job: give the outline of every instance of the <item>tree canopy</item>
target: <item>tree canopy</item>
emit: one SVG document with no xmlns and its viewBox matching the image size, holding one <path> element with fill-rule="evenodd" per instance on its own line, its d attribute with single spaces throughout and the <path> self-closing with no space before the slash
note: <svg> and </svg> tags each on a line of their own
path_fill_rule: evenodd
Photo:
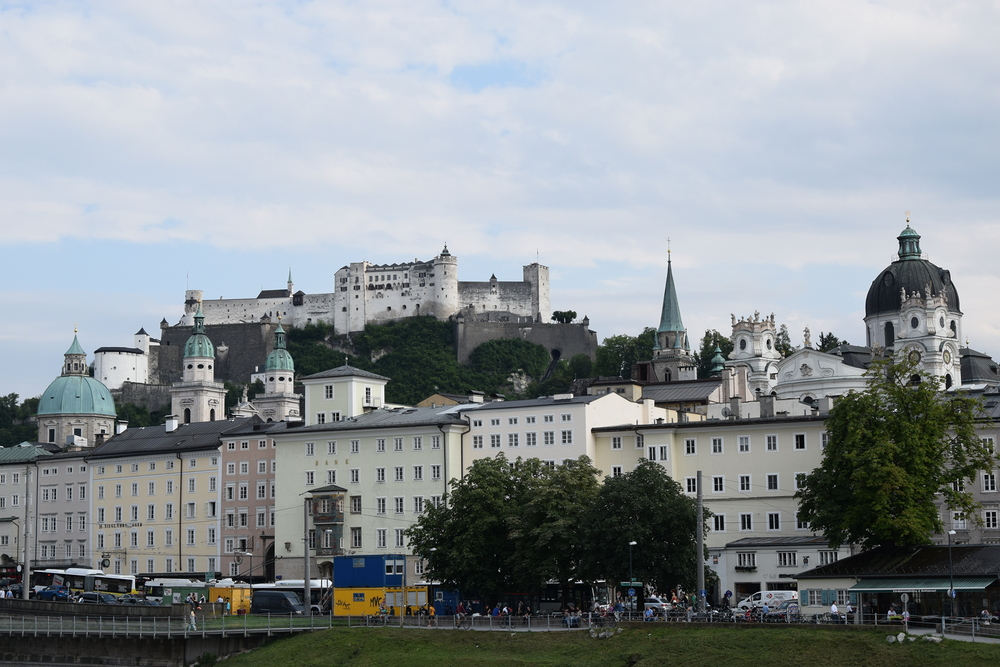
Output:
<svg viewBox="0 0 1000 667">
<path fill-rule="evenodd" d="M 472 464 L 462 479 L 450 481 L 450 490 L 439 507 L 428 507 L 416 524 L 407 531 L 412 551 L 426 559 L 432 576 L 447 584 L 492 597 L 511 590 L 538 591 L 550 578 L 573 582 L 578 575 L 577 563 L 581 547 L 581 516 L 596 493 L 597 473 L 586 456 L 551 468 L 537 459 L 519 459 L 511 463 L 502 453 L 494 458 L 479 459 Z"/>
<path fill-rule="evenodd" d="M 867 548 L 883 545 L 905 546 L 930 543 L 930 536 L 944 529 L 936 502 L 939 493 L 947 510 L 962 513 L 971 520 L 976 520 L 978 505 L 964 484 L 977 479 L 979 471 L 992 469 L 994 463 L 992 451 L 981 441 L 976 419 L 979 400 L 941 391 L 938 378 L 925 378 L 916 384 L 911 381 L 917 369 L 909 361 L 875 360 L 867 372 L 867 388 L 862 392 L 853 392 L 836 401 L 825 424 L 829 437 L 820 467 L 805 476 L 795 497 L 800 501 L 799 518 L 809 522 L 814 530 L 823 532 L 833 547 L 852 542 Z"/>
<path fill-rule="evenodd" d="M 576 319 L 577 315 L 576 311 L 568 310 L 566 311 L 555 311 L 552 313 L 551 320 L 561 323 L 571 323 Z"/>
<path fill-rule="evenodd" d="M 596 376 L 631 378 L 631 366 L 637 362 L 652 359 L 656 330 L 651 327 L 647 327 L 637 336 L 631 336 L 623 334 L 607 337 L 598 348 L 593 371 Z"/>
<path fill-rule="evenodd" d="M 828 352 L 835 349 L 841 345 L 845 345 L 849 344 L 847 340 L 841 340 L 836 335 L 831 332 L 825 333 L 821 331 L 818 343 L 820 352 Z"/>
<path fill-rule="evenodd" d="M 26 441 L 33 442 L 37 440 L 38 430 L 37 424 L 31 421 L 30 417 L 36 413 L 39 398 L 29 398 L 20 403 L 18 401 L 19 396 L 15 392 L 4 396 L 0 396 L 0 447 L 12 446 Z"/>
<path fill-rule="evenodd" d="M 587 580 L 625 581 L 629 578 L 630 562 L 629 543 L 635 541 L 631 556 L 632 577 L 663 590 L 680 585 L 687 589 L 695 588 L 698 568 L 703 560 L 696 554 L 696 530 L 707 530 L 705 521 L 711 514 L 706 510 L 702 521 L 698 522 L 695 499 L 686 495 L 678 482 L 671 478 L 663 466 L 642 458 L 634 470 L 618 477 L 606 478 L 595 501 L 587 512 L 583 526 L 583 537 L 587 546 L 584 573 Z"/>
</svg>

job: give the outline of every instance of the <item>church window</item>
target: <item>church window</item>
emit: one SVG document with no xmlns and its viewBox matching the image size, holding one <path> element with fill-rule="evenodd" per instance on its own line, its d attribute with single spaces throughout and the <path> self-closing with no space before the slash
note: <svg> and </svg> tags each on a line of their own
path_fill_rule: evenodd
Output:
<svg viewBox="0 0 1000 667">
<path fill-rule="evenodd" d="M 891 322 L 887 322 L 884 328 L 885 336 L 885 345 L 888 347 L 892 346 L 895 340 L 894 330 L 894 326 Z"/>
<path fill-rule="evenodd" d="M 945 324 L 944 318 L 945 317 L 941 316 L 939 318 L 939 326 L 942 328 L 944 328 Z"/>
<path fill-rule="evenodd" d="M 198 364 L 198 369 L 204 369 L 204 364 Z"/>
<path fill-rule="evenodd" d="M 746 344 L 746 339 L 741 339 L 740 342 L 740 349 L 741 351 L 746 349 L 747 343 Z"/>
<path fill-rule="evenodd" d="M 917 329 L 919 325 L 919 321 L 917 317 L 912 317 L 910 321 L 911 328 L 916 329 Z"/>
</svg>

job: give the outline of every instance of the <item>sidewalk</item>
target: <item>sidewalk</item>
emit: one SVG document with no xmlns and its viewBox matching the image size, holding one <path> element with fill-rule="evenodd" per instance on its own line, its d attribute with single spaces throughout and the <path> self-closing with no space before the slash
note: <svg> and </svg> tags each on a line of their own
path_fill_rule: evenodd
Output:
<svg viewBox="0 0 1000 667">
<path fill-rule="evenodd" d="M 949 632 L 943 636 L 950 640 L 954 640 L 981 643 L 989 643 L 1000 644 L 1000 638 L 990 637 L 978 635 L 974 637 L 972 635 L 963 633 L 953 633 Z M 935 628 L 917 627 L 911 627 L 908 634 L 921 636 L 926 635 L 936 635 L 941 636 L 939 632 Z"/>
</svg>

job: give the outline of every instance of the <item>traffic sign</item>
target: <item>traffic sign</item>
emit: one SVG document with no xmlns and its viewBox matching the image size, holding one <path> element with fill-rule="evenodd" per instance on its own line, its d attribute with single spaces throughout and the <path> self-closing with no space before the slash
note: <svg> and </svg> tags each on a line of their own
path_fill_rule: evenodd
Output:
<svg viewBox="0 0 1000 667">
<path fill-rule="evenodd" d="M 724 597 L 727 598 L 731 598 L 733 594 L 731 590 L 727 590 L 724 594 Z"/>
<path fill-rule="evenodd" d="M 636 596 L 636 592 L 634 588 L 629 588 L 627 592 L 628 596 L 630 597 L 634 597 Z"/>
<path fill-rule="evenodd" d="M 903 593 L 900 597 L 901 601 L 905 604 L 909 601 L 909 596 L 907 593 Z"/>
<path fill-rule="evenodd" d="M 703 598 L 707 596 L 707 592 L 706 589 L 701 589 L 699 592 L 699 597 Z"/>
</svg>

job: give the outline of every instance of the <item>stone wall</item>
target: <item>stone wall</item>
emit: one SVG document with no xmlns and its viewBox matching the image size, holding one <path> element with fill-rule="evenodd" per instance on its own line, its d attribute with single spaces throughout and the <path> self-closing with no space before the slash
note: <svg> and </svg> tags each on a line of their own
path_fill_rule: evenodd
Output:
<svg viewBox="0 0 1000 667">
<path fill-rule="evenodd" d="M 264 365 L 268 354 L 273 350 L 274 334 L 277 321 L 248 324 L 219 324 L 206 326 L 206 333 L 216 349 L 215 381 L 220 382 L 227 380 L 238 382 L 248 382 L 255 367 Z M 167 385 L 181 380 L 182 363 L 184 346 L 191 335 L 192 326 L 166 326 L 161 328 L 161 341 L 159 347 L 154 349 L 157 359 L 157 375 L 150 380 Z"/>
<path fill-rule="evenodd" d="M 117 406 L 128 403 L 144 407 L 151 412 L 170 405 L 171 401 L 170 392 L 170 386 L 165 384 L 141 384 L 129 382 L 125 382 L 119 390 L 110 390 Z"/>
<path fill-rule="evenodd" d="M 493 316 L 480 320 L 460 317 L 456 322 L 456 334 L 457 356 L 460 363 L 467 363 L 473 350 L 483 343 L 498 339 L 520 339 L 541 345 L 549 351 L 550 356 L 568 360 L 576 354 L 586 354 L 594 361 L 598 344 L 596 332 L 590 331 L 587 324 L 540 323 L 527 321 L 508 313 L 508 321 L 497 321 L 503 317 L 495 313 Z"/>
</svg>

